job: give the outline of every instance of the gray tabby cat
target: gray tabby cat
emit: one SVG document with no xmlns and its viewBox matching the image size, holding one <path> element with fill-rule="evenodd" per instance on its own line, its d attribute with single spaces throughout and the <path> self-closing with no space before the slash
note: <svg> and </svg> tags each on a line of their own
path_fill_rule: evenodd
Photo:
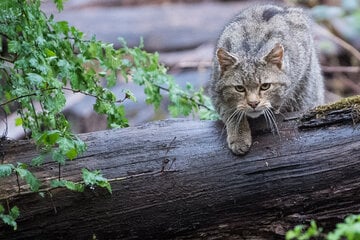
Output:
<svg viewBox="0 0 360 240">
<path fill-rule="evenodd" d="M 303 111 L 323 103 L 324 99 L 324 86 L 319 64 L 311 34 L 310 21 L 300 8 L 284 8 L 272 5 L 259 5 L 244 10 L 231 22 L 226 26 L 218 41 L 210 86 L 210 92 L 213 103 L 216 109 L 226 126 L 227 132 L 227 144 L 234 154 L 242 155 L 249 151 L 252 141 L 251 132 L 248 121 L 263 115 L 271 127 L 276 127 L 274 113 L 290 111 Z"/>
</svg>

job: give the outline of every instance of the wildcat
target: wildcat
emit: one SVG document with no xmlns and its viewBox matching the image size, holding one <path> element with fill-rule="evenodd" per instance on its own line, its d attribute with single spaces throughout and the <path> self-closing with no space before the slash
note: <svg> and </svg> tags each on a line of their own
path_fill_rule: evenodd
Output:
<svg viewBox="0 0 360 240">
<path fill-rule="evenodd" d="M 217 43 L 210 86 L 210 96 L 215 107 L 227 129 L 227 144 L 234 154 L 242 155 L 249 151 L 252 141 L 251 132 L 248 121 L 263 115 L 271 127 L 276 126 L 274 113 L 290 111 L 303 111 L 323 103 L 324 99 L 324 85 L 311 32 L 310 21 L 301 8 L 285 8 L 273 5 L 257 5 L 244 10 L 239 14 L 225 27 Z"/>
</svg>

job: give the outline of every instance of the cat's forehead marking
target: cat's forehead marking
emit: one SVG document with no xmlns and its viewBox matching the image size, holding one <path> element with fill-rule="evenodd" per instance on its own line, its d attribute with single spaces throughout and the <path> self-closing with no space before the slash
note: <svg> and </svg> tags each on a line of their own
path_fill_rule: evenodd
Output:
<svg viewBox="0 0 360 240">
<path fill-rule="evenodd" d="M 241 76 L 242 84 L 248 88 L 257 88 L 261 82 L 256 73 L 256 68 L 254 64 L 247 64 L 246 69 L 246 71 L 242 70 L 241 72 Z"/>
<path fill-rule="evenodd" d="M 245 86 L 249 89 L 254 89 L 258 87 L 260 83 L 258 79 L 254 76 L 249 76 L 243 79 L 244 86 Z"/>
<path fill-rule="evenodd" d="M 271 8 L 265 9 L 262 15 L 262 19 L 267 22 L 273 17 L 278 14 L 283 14 L 285 11 L 277 7 L 273 7 Z"/>
</svg>

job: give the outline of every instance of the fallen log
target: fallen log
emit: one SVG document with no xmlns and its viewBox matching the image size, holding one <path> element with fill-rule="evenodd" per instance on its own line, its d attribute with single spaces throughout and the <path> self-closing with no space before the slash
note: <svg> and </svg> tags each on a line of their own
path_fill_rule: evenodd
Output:
<svg viewBox="0 0 360 240">
<path fill-rule="evenodd" d="M 337 125 L 306 128 L 306 124 L 301 123 L 303 131 L 298 129 L 299 119 L 287 116 L 279 125 L 279 136 L 258 127 L 254 137 L 254 143 L 250 152 L 244 156 L 234 156 L 226 146 L 226 132 L 221 122 L 203 121 L 193 121 L 181 119 L 155 122 L 136 127 L 83 134 L 79 136 L 88 144 L 88 150 L 84 155 L 62 167 L 62 178 L 75 181 L 80 180 L 80 170 L 85 167 L 91 170 L 99 169 L 111 182 L 113 195 L 100 188 L 88 189 L 83 193 L 71 192 L 65 189 L 55 189 L 43 197 L 38 194 L 17 194 L 16 178 L 0 178 L 0 204 L 20 206 L 21 216 L 18 220 L 19 230 L 15 231 L 0 222 L 0 239 L 283 239 L 286 231 L 295 225 L 306 223 L 311 219 L 316 219 L 326 228 L 331 228 L 349 213 L 360 213 L 360 131 L 351 124 L 335 121 Z M 28 162 L 37 155 L 35 147 L 27 141 L 1 141 L 2 162 Z M 43 182 L 45 187 L 50 178 L 57 178 L 58 170 L 57 165 L 49 161 L 39 168 L 33 168 L 34 172 Z"/>
</svg>

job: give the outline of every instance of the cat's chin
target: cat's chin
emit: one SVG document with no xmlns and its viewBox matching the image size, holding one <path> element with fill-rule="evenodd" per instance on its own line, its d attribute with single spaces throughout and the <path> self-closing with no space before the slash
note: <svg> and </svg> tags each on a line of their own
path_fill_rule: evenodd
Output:
<svg viewBox="0 0 360 240">
<path fill-rule="evenodd" d="M 247 112 L 246 115 L 251 118 L 257 118 L 263 114 L 263 111 L 261 110 L 259 111 L 255 111 Z"/>
</svg>

